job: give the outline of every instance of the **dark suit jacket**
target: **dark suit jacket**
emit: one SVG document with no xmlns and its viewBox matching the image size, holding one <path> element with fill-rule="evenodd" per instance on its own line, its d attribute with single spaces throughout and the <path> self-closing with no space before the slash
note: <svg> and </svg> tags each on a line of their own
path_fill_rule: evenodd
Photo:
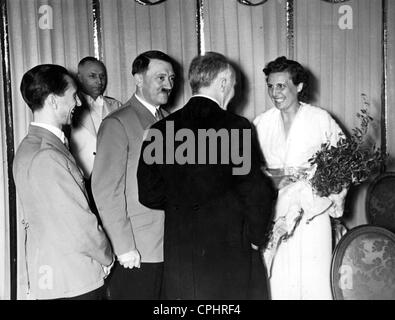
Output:
<svg viewBox="0 0 395 320">
<path fill-rule="evenodd" d="M 250 242 L 260 246 L 265 242 L 267 229 L 271 217 L 274 192 L 269 181 L 262 173 L 259 167 L 258 153 L 254 145 L 251 155 L 252 167 L 247 175 L 232 175 L 232 162 L 228 164 L 155 164 L 149 165 L 145 162 L 144 157 L 140 156 L 138 172 L 139 198 L 140 202 L 148 207 L 165 210 L 164 263 L 164 287 L 166 298 L 173 299 L 249 299 L 252 277 L 252 254 L 258 255 L 251 250 Z M 174 121 L 175 132 L 183 128 L 191 129 L 197 138 L 199 129 L 223 129 L 229 133 L 231 129 L 252 129 L 248 120 L 223 110 L 213 101 L 204 97 L 192 97 L 185 107 L 152 126 L 163 134 L 165 140 L 172 137 L 166 137 L 166 122 Z M 265 286 L 264 269 L 261 265 L 261 285 Z M 151 144 L 146 140 L 143 145 L 142 152 Z M 163 154 L 175 152 L 166 148 Z M 221 150 L 215 149 L 220 160 Z M 176 142 L 174 150 L 183 142 Z M 199 158 L 197 149 L 195 157 Z"/>
<path fill-rule="evenodd" d="M 163 262 L 163 240 L 164 214 L 163 210 L 154 210 L 141 205 L 138 200 L 137 179 L 136 175 L 139 156 L 145 130 L 157 121 L 150 111 L 137 100 L 134 95 L 130 100 L 122 107 L 109 115 L 103 120 L 98 133 L 97 142 L 97 150 L 92 175 L 92 191 L 98 211 L 104 227 L 111 241 L 114 250 L 117 255 L 126 253 L 133 249 L 137 248 L 141 255 L 142 262 Z"/>
<path fill-rule="evenodd" d="M 48 299 L 72 297 L 86 293 L 103 285 L 104 273 L 102 265 L 109 266 L 112 261 L 111 246 L 104 232 L 98 224 L 97 219 L 94 214 L 90 211 L 83 177 L 77 166 L 74 158 L 58 138 L 48 130 L 37 126 L 30 126 L 28 135 L 24 138 L 19 147 L 14 160 L 13 169 L 14 178 L 22 209 L 22 214 L 25 224 L 27 275 L 31 291 L 31 299 Z"/>
</svg>

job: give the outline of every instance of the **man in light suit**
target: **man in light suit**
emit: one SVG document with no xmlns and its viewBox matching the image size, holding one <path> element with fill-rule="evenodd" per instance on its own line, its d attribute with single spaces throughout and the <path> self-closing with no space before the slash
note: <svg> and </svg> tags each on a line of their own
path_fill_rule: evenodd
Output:
<svg viewBox="0 0 395 320">
<path fill-rule="evenodd" d="M 90 210 L 83 177 L 67 147 L 67 141 L 61 127 L 70 123 L 75 107 L 80 104 L 75 83 L 65 68 L 57 65 L 39 65 L 27 72 L 22 78 L 21 89 L 23 98 L 33 112 L 33 121 L 30 126 L 28 134 L 21 143 L 16 154 L 13 166 L 13 174 L 22 209 L 25 231 L 25 249 L 29 297 L 33 299 L 56 299 L 60 298 L 83 299 L 105 299 L 104 279 L 108 273 L 113 258 L 110 243 L 95 216 Z"/>
<path fill-rule="evenodd" d="M 103 63 L 95 58 L 89 56 L 82 59 L 78 65 L 78 79 L 82 92 L 79 93 L 82 102 L 82 106 L 77 112 L 73 120 L 71 134 L 71 142 L 70 147 L 79 167 L 83 170 L 85 178 L 89 180 L 92 170 L 96 151 L 97 133 L 103 118 L 113 111 L 117 109 L 121 106 L 121 102 L 110 97 L 103 96 L 107 83 L 107 74 L 106 69 Z"/>
<path fill-rule="evenodd" d="M 140 204 L 138 200 L 138 194 L 136 172 L 141 147 L 145 130 L 167 113 L 159 107 L 167 103 L 174 84 L 174 72 L 171 58 L 162 52 L 158 51 L 149 51 L 139 55 L 133 62 L 132 71 L 136 85 L 136 92 L 128 102 L 120 109 L 107 116 L 103 121 L 98 134 L 97 152 L 92 175 L 92 190 L 101 220 L 111 242 L 119 263 L 115 264 L 113 273 L 109 279 L 110 299 L 159 299 L 163 269 L 163 240 L 164 214 L 162 210 L 152 210 Z"/>
</svg>

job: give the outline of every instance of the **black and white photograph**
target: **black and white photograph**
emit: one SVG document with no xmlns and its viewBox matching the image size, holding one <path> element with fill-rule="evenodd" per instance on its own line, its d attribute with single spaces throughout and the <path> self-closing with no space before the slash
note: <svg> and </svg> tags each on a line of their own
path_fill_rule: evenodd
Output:
<svg viewBox="0 0 395 320">
<path fill-rule="evenodd" d="M 143 319 L 217 318 L 251 319 L 256 301 L 269 301 L 395 300 L 395 0 L 0 0 L 0 301 L 58 300 L 133 301 L 133 305 L 144 309 Z"/>
</svg>

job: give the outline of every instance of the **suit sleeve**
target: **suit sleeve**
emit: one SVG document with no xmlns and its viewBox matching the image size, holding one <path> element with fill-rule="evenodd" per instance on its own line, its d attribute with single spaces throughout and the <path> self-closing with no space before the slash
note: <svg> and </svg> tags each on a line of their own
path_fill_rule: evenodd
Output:
<svg viewBox="0 0 395 320">
<path fill-rule="evenodd" d="M 125 189 L 126 191 L 126 179 L 128 155 L 128 139 L 125 129 L 119 120 L 115 118 L 106 118 L 102 123 L 100 127 L 97 139 L 97 148 L 92 175 L 92 191 L 98 211 L 104 227 L 110 239 L 116 255 L 120 255 L 128 252 L 136 248 L 132 226 L 128 216 Z"/>
<path fill-rule="evenodd" d="M 256 141 L 251 133 L 251 143 L 249 148 L 240 144 L 239 154 L 244 154 L 245 157 L 250 157 L 251 161 L 251 170 L 245 175 L 236 176 L 237 181 L 236 185 L 240 199 L 244 206 L 247 224 L 247 234 L 251 243 L 259 246 L 264 245 L 267 240 L 268 231 L 273 214 L 274 202 L 277 194 L 269 178 L 263 174 L 261 167 L 262 163 L 260 157 L 260 153 Z M 245 127 L 252 132 L 250 124 L 246 122 Z"/>
<path fill-rule="evenodd" d="M 65 253 L 79 252 L 88 256 L 106 266 L 110 265 L 112 261 L 112 254 L 110 244 L 103 230 L 99 225 L 96 217 L 89 208 L 89 204 L 82 184 L 80 185 L 75 178 L 78 174 L 72 174 L 71 171 L 79 172 L 78 169 L 73 163 L 69 163 L 65 157 L 57 151 L 47 149 L 37 154 L 33 160 L 30 167 L 28 177 L 28 182 L 32 187 L 32 192 L 36 193 L 36 197 L 44 207 L 43 213 L 48 212 L 51 217 L 43 217 L 42 221 L 48 233 L 55 232 L 54 238 L 63 249 Z"/>
<path fill-rule="evenodd" d="M 138 188 L 139 199 L 140 203 L 152 209 L 164 210 L 165 204 L 165 188 L 163 179 L 160 173 L 156 164 L 149 164 L 145 161 L 144 156 L 144 152 L 149 144 L 149 141 L 145 140 L 142 145 L 137 172 Z"/>
</svg>

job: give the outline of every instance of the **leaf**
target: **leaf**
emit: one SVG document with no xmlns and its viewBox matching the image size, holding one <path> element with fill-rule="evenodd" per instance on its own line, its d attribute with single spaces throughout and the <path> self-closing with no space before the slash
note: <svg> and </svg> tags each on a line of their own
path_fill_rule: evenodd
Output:
<svg viewBox="0 0 395 320">
<path fill-rule="evenodd" d="M 321 149 L 318 151 L 308 160 L 311 165 L 317 165 L 315 174 L 311 179 L 312 185 L 317 192 L 322 195 L 327 196 L 332 193 L 339 193 L 343 187 L 353 184 L 359 184 L 366 180 L 380 168 L 386 157 L 379 148 L 374 147 L 368 148 L 364 146 L 365 140 L 370 124 L 373 120 L 368 111 L 370 105 L 365 94 L 362 94 L 362 98 L 364 107 L 356 115 L 360 122 L 360 126 L 352 129 L 352 134 L 349 138 L 343 134 L 340 136 L 336 146 L 331 145 L 329 139 L 325 143 L 321 144 Z"/>
</svg>

